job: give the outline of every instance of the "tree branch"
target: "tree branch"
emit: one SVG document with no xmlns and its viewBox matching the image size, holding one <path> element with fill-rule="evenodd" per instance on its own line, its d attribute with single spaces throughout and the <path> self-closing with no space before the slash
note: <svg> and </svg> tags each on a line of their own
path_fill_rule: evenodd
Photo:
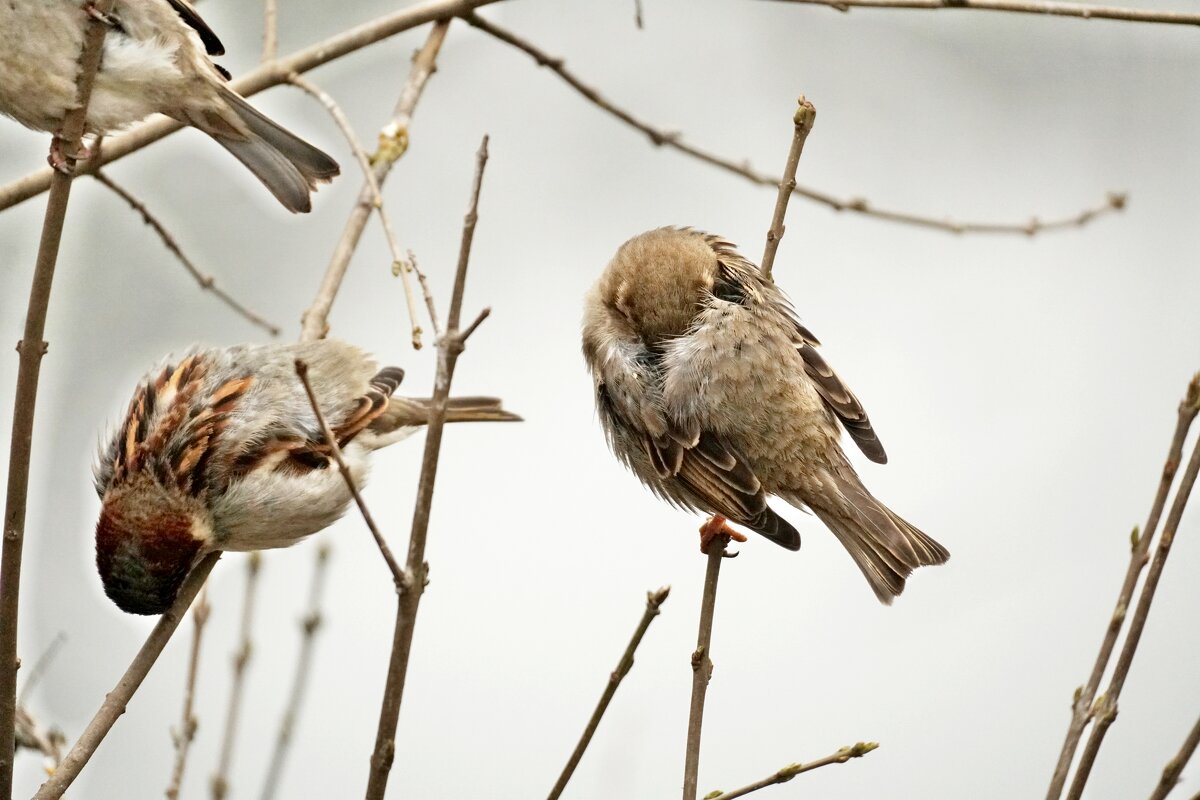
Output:
<svg viewBox="0 0 1200 800">
<path fill-rule="evenodd" d="M 707 686 L 712 674 L 711 645 L 712 630 L 720 566 L 730 539 L 727 534 L 718 534 L 709 544 L 697 642 L 697 646 L 691 657 L 693 675 L 685 757 L 685 771 L 683 785 L 683 800 L 696 800 L 702 723 Z"/>
<path fill-rule="evenodd" d="M 787 782 L 799 774 L 832 764 L 845 763 L 851 759 L 860 757 L 878 748 L 878 742 L 859 742 L 852 746 L 843 747 L 833 754 L 812 762 L 802 763 L 794 763 L 759 781 L 729 792 L 712 792 L 705 796 L 704 800 L 734 800 L 766 787 Z"/>
<path fill-rule="evenodd" d="M 427 23 L 464 13 L 499 0 L 427 0 L 348 30 L 282 58 L 263 64 L 228 84 L 230 88 L 244 97 L 250 97 L 268 88 L 289 82 L 287 77 L 293 73 L 305 73 L 317 67 L 399 33 Z M 182 128 L 183 124 L 164 117 L 157 117 L 131 129 L 127 133 L 106 139 L 103 154 L 82 164 L 80 173 L 86 174 L 132 153 Z M 50 185 L 52 170 L 44 169 L 0 187 L 0 211 L 46 191 Z"/>
<path fill-rule="evenodd" d="M 198 723 L 193 711 L 195 688 L 197 680 L 200 648 L 204 629 L 210 610 L 206 594 L 203 590 L 192 612 L 193 622 L 193 638 L 188 670 L 184 691 L 184 699 L 179 728 L 173 735 L 176 756 L 170 780 L 164 793 L 169 800 L 177 800 L 179 794 L 190 746 L 194 738 Z"/>
<path fill-rule="evenodd" d="M 366 800 L 382 800 L 395 751 L 395 736 L 419 605 L 427 581 L 428 565 L 424 559 L 432 501 L 450 388 L 456 364 L 470 331 L 460 332 L 459 327 L 469 256 L 478 214 L 478 205 L 483 175 L 488 156 L 488 137 L 484 135 L 477 157 L 477 164 L 469 209 L 464 219 L 462 238 L 453 291 L 444 333 L 438 341 L 438 364 L 412 525 L 405 572 L 407 579 L 400 590 L 389 668 L 382 700 L 375 748 L 371 757 Z"/>
<path fill-rule="evenodd" d="M 1113 613 L 1110 618 L 1095 663 L 1086 685 L 1077 689 L 1072 705 L 1072 716 L 1065 739 L 1047 794 L 1047 800 L 1056 800 L 1060 798 L 1084 730 L 1092 718 L 1094 700 L 1123 625 L 1141 572 L 1149 560 L 1148 552 L 1181 460 L 1184 443 L 1190 427 L 1200 408 L 1200 374 L 1192 379 L 1178 408 L 1176 425 L 1155 497 L 1145 525 L 1140 535 L 1138 529 L 1134 529 L 1130 561 Z"/>
<path fill-rule="evenodd" d="M 322 623 L 321 602 L 330 549 L 327 544 L 323 543 L 318 548 L 309 597 L 308 612 L 301 622 L 302 639 L 289 699 L 282 719 L 261 795 L 262 800 L 269 800 L 274 797 L 279 785 L 285 758 L 299 714 L 311 670 L 315 636 Z"/>
<path fill-rule="evenodd" d="M 1083 19 L 1103 19 L 1121 21 L 1181 25 L 1200 25 L 1200 14 L 1104 6 L 1053 1 L 1033 2 L 1022 0 L 776 0 L 791 3 L 826 6 L 842 12 L 847 12 L 856 7 L 867 8 L 922 10 L 956 9 L 993 11 L 1068 17 Z"/>
<path fill-rule="evenodd" d="M 628 111 L 613 104 L 567 69 L 562 58 L 551 56 L 520 37 L 485 20 L 472 12 L 461 15 L 469 24 L 528 54 L 541 66 L 549 69 L 596 106 L 647 136 L 653 145 L 672 149 L 763 186 L 778 187 L 782 181 L 779 177 L 757 171 L 743 161 L 739 163 L 684 142 L 680 134 L 655 127 L 636 118 Z M 878 208 L 862 198 L 840 199 L 829 194 L 797 185 L 793 191 L 796 195 L 838 211 L 848 211 L 883 220 L 913 225 L 951 233 L 988 233 L 1034 235 L 1044 232 L 1081 227 L 1100 216 L 1124 208 L 1128 198 L 1125 194 L 1110 193 L 1102 204 L 1068 217 L 1046 221 L 1035 217 L 1023 223 L 964 222 Z"/>
<path fill-rule="evenodd" d="M 373 517 L 367 507 L 344 459 L 336 437 L 328 426 L 308 378 L 308 366 L 302 359 L 295 359 L 294 365 L 296 373 L 303 385 L 319 426 L 345 483 L 353 498 L 393 578 L 398 592 L 404 584 L 406 577 L 374 521 Z"/>
<path fill-rule="evenodd" d="M 277 0 L 264 0 L 264 22 L 262 62 L 268 62 L 273 60 L 277 57 L 278 49 L 278 13 Z"/>
<path fill-rule="evenodd" d="M 794 134 L 782 179 L 779 184 L 779 190 L 771 224 L 767 233 L 765 250 L 760 268 L 761 274 L 769 281 L 773 280 L 772 272 L 774 259 L 780 242 L 785 232 L 785 219 L 788 202 L 796 187 L 795 177 L 804 144 L 815 122 L 816 109 L 802 94 L 798 100 L 798 107 L 794 115 Z"/>
<path fill-rule="evenodd" d="M 232 659 L 233 673 L 222 741 L 216 772 L 210 777 L 210 790 L 213 800 L 223 800 L 228 790 L 228 777 L 230 773 L 247 667 L 253 654 L 253 645 L 251 636 L 254 608 L 262 557 L 259 552 L 250 552 L 248 556 L 238 650 Z"/>
<path fill-rule="evenodd" d="M 411 284 L 410 274 L 413 270 L 407 263 L 409 259 L 401 250 L 385 209 L 383 199 L 368 157 L 363 148 L 348 119 L 331 96 L 298 74 L 293 73 L 288 79 L 291 83 L 317 99 L 327 110 L 347 140 L 363 173 L 365 182 L 373 194 L 372 205 L 379 217 L 392 258 L 393 273 L 401 278 L 411 327 L 411 341 L 414 349 L 420 349 L 422 345 L 421 336 L 422 330 L 419 324 L 413 288 Z"/>
<path fill-rule="evenodd" d="M 1140 641 L 1152 602 L 1183 513 L 1200 470 L 1200 442 L 1198 440 L 1179 484 L 1138 600 L 1137 606 L 1108 686 L 1092 707 L 1096 722 L 1085 746 L 1067 795 L 1068 800 L 1080 800 L 1106 732 L 1117 716 L 1119 697 Z M 1189 386 L 1184 404 L 1193 407 L 1189 413 L 1181 409 L 1181 414 L 1190 413 L 1194 416 L 1200 409 L 1200 374 L 1196 374 Z"/>
<path fill-rule="evenodd" d="M 105 173 L 98 170 L 93 173 L 94 178 L 117 195 L 142 217 L 144 223 L 156 233 L 164 245 L 193 278 L 201 289 L 211 293 L 252 324 L 264 329 L 272 336 L 278 336 L 281 329 L 249 309 L 217 286 L 214 277 L 201 271 L 183 252 L 179 244 L 162 223 L 149 211 L 148 207 L 130 192 L 114 181 Z"/>
<path fill-rule="evenodd" d="M 17 653 L 20 574 L 27 505 L 34 418 L 41 361 L 49 346 L 43 339 L 49 300 L 75 167 L 75 160 L 86 125 L 86 116 L 108 26 L 94 20 L 86 26 L 78 62 L 76 82 L 76 106 L 65 113 L 61 130 L 55 134 L 52 150 L 65 154 L 64 172 L 55 171 L 47 182 L 50 189 L 27 307 L 23 336 L 17 346 L 19 358 L 14 404 L 0 562 L 0 798 L 11 797 L 14 768 L 15 740 L 9 733 L 15 730 L 16 700 L 16 674 L 20 664 Z M 103 15 L 111 9 L 114 0 L 94 0 L 96 13 Z"/>
<path fill-rule="evenodd" d="M 1198 719 L 1186 738 L 1178 754 L 1172 758 L 1164 768 L 1160 781 L 1150 796 L 1150 800 L 1164 800 L 1179 782 L 1182 772 L 1200 744 L 1200 719 Z"/>
<path fill-rule="evenodd" d="M 426 84 L 436 68 L 436 58 L 444 41 L 449 24 L 449 19 L 441 19 L 433 26 L 424 45 L 414 58 L 409 74 L 391 118 L 380 131 L 380 148 L 373 159 L 371 174 L 365 181 L 333 253 L 317 296 L 302 318 L 302 340 L 309 341 L 323 338 L 328 328 L 328 315 L 372 210 L 382 210 L 380 190 L 392 167 L 407 149 L 408 132 L 412 116 Z M 402 269 L 401 275 L 405 278 L 405 290 L 414 326 L 417 322 L 411 299 L 411 288 Z M 414 335 L 414 346 L 420 345 L 419 328 Z M 394 261 L 401 261 L 398 248 L 392 252 Z"/>
<path fill-rule="evenodd" d="M 661 605 L 669 595 L 670 587 L 666 586 L 656 591 L 647 592 L 646 607 L 642 617 L 616 668 L 611 672 L 606 687 L 573 752 L 549 795 L 547 800 L 558 800 L 578 765 L 621 682 L 634 665 L 634 654 L 652 621 L 660 614 Z"/>
<path fill-rule="evenodd" d="M 41 785 L 33 800 L 58 800 L 78 775 L 117 720 L 161 653 L 221 555 L 218 551 L 207 555 L 193 568 L 181 586 L 178 595 L 168 610 L 164 612 L 145 642 L 113 690 L 107 694 L 100 708 L 51 777 Z"/>
</svg>

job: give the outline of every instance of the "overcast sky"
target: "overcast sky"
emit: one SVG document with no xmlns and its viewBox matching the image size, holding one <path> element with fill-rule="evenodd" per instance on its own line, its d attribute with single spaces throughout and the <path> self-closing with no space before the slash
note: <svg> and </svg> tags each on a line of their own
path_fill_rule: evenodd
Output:
<svg viewBox="0 0 1200 800">
<path fill-rule="evenodd" d="M 876 753 L 769 790 L 772 797 L 1002 799 L 1043 796 L 1066 728 L 1073 689 L 1086 680 L 1127 564 L 1129 528 L 1145 521 L 1187 379 L 1200 367 L 1197 252 L 1200 54 L 1193 29 L 967 12 L 834 11 L 785 3 L 647 0 L 644 31 L 634 28 L 633 2 L 523 0 L 481 12 L 537 42 L 636 115 L 731 158 L 776 171 L 786 156 L 796 95 L 807 94 L 819 112 L 800 167 L 801 184 L 896 210 L 987 222 L 1066 217 L 1128 190 L 1129 208 L 1082 229 L 1039 236 L 950 235 L 793 201 L 774 273 L 831 362 L 864 402 L 891 458 L 885 467 L 849 453 L 877 497 L 952 550 L 949 565 L 918 571 L 893 607 L 881 607 L 845 552 L 816 519 L 776 502 L 804 539 L 798 554 L 753 537 L 722 570 L 699 788 L 733 788 L 863 739 L 882 743 Z M 673 586 L 567 794 L 574 798 L 677 796 L 704 560 L 696 548 L 699 519 L 659 503 L 605 451 L 578 345 L 581 298 L 621 242 L 646 228 L 683 223 L 722 234 L 758 259 L 776 193 L 649 143 L 515 50 L 455 22 L 384 196 L 403 245 L 414 249 L 445 309 L 479 137 L 493 137 L 463 314 L 494 308 L 458 364 L 456 392 L 500 394 L 524 425 L 457 427 L 446 436 L 430 532 L 431 583 L 420 610 L 390 795 L 417 798 L 535 798 L 549 791 L 641 613 L 646 589 Z M 154 623 L 121 613 L 104 597 L 94 566 L 91 467 L 99 434 L 121 414 L 137 377 L 169 350 L 263 340 L 265 335 L 199 290 L 135 214 L 93 181 L 75 187 L 48 323 L 24 564 L 20 651 L 28 666 L 61 631 L 68 641 L 27 704 L 74 740 Z M 247 691 L 229 797 L 257 798 L 289 684 L 317 545 L 333 547 L 313 674 L 278 797 L 353 798 L 364 789 L 395 616 L 391 581 L 360 519 L 353 513 L 325 533 L 264 559 Z M 291 218 L 225 151 L 188 130 L 110 168 L 157 212 L 202 269 L 293 338 L 362 181 L 326 112 L 301 92 L 277 87 L 253 104 L 337 156 L 345 175 L 317 195 L 312 215 Z M 1194 508 L 1185 518 L 1087 797 L 1146 797 L 1200 711 L 1200 537 Z M 78 782 L 74 797 L 159 798 L 168 778 L 190 637 L 186 622 Z M 381 234 L 373 221 L 330 318 L 333 332 L 408 370 L 403 393 L 428 394 L 436 358 L 408 347 L 402 296 Z M 245 556 L 233 554 L 214 571 L 198 695 L 199 729 L 183 797 L 206 797 L 219 746 L 244 583 Z M 390 112 L 424 27 L 324 66 L 309 77 L 334 94 L 367 142 Z M 44 197 L 0 214 L 0 341 L 19 339 Z M 377 455 L 366 498 L 396 550 L 405 550 L 422 444 L 417 438 Z M 396 2 L 281 2 L 281 50 L 286 53 L 385 12 Z M 228 49 L 222 64 L 241 75 L 257 62 L 261 30 L 256 4 L 209 0 L 201 9 Z M 47 138 L 0 119 L 0 182 L 43 166 Z M 16 796 L 29 796 L 42 778 L 38 756 L 20 755 Z M 7 419 L 17 358 L 5 347 L 0 384 Z M 1200 765 L 1191 766 L 1179 796 L 1200 792 Z"/>
</svg>

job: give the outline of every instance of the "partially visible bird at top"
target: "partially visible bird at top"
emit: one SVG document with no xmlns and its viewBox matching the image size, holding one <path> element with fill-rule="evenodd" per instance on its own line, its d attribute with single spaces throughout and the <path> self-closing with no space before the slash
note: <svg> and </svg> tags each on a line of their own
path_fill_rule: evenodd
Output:
<svg viewBox="0 0 1200 800">
<path fill-rule="evenodd" d="M 329 181 L 341 171 L 335 160 L 261 114 L 227 86 L 228 74 L 208 58 L 225 53 L 220 40 L 186 0 L 116 0 L 108 15 L 99 15 L 89 0 L 4 0 L 0 5 L 0 111 L 32 129 L 55 133 L 49 163 L 63 170 L 66 156 L 57 137 L 68 109 L 76 106 L 77 66 L 86 27 L 97 14 L 109 27 L 88 110 L 85 133 L 101 135 L 124 128 L 158 111 L 208 134 L 244 164 L 290 212 L 308 212 L 311 208 L 310 194 L 319 183 Z"/>
<path fill-rule="evenodd" d="M 772 494 L 801 509 L 811 509 L 843 544 L 881 602 L 889 605 L 916 567 L 944 563 L 950 556 L 945 548 L 883 505 L 867 491 L 840 447 L 839 421 L 868 459 L 884 464 L 887 457 L 860 402 L 818 353 L 818 339 L 798 321 L 785 295 L 724 239 L 688 228 L 661 228 L 638 235 L 621 246 L 586 299 L 583 326 L 583 353 L 593 375 L 598 414 L 613 453 L 656 495 L 679 507 L 715 515 L 701 530 L 705 551 L 716 534 L 733 532 L 724 525 L 726 519 L 747 527 L 791 551 L 800 548 L 799 532 L 767 505 Z"/>
<path fill-rule="evenodd" d="M 285 547 L 332 524 L 343 514 L 352 498 L 295 371 L 296 358 L 308 364 L 308 380 L 357 486 L 363 485 L 372 451 L 401 440 L 427 422 L 430 400 L 392 396 L 404 373 L 397 367 L 378 368 L 362 350 L 334 339 L 291 345 L 239 346 L 222 349 L 196 348 L 150 372 L 137 387 L 123 422 L 101 446 L 94 484 L 103 504 L 96 530 L 97 565 L 106 594 L 125 612 L 153 615 L 167 610 L 192 566 L 212 551 L 247 551 Z M 521 420 L 502 408 L 499 398 L 460 397 L 449 399 L 447 422 Z"/>
</svg>

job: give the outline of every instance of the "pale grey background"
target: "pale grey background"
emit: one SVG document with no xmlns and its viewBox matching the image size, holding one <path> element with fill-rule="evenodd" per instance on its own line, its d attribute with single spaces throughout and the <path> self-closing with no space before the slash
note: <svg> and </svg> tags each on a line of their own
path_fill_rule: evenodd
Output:
<svg viewBox="0 0 1200 800">
<path fill-rule="evenodd" d="M 700 788 L 734 787 L 864 738 L 883 743 L 870 757 L 769 790 L 772 797 L 1006 798 L 1042 796 L 1065 729 L 1072 690 L 1086 678 L 1127 562 L 1128 530 L 1146 516 L 1186 381 L 1200 365 L 1196 255 L 1200 52 L 1192 29 L 962 12 L 837 12 L 775 3 L 648 0 L 645 31 L 634 29 L 632 2 L 525 0 L 483 10 L 559 55 L 621 105 L 702 145 L 774 170 L 783 164 L 796 94 L 807 93 L 820 110 L 800 171 L 804 184 L 903 210 L 991 221 L 1068 215 L 1127 188 L 1130 208 L 1082 230 L 1039 237 L 949 236 L 795 202 L 775 273 L 834 364 L 866 403 L 892 459 L 887 468 L 856 461 L 873 492 L 953 550 L 949 566 L 918 572 L 893 608 L 882 608 L 834 539 L 813 518 L 785 509 L 805 537 L 798 555 L 754 538 L 722 572 Z M 641 612 L 644 591 L 668 582 L 674 589 L 568 792 L 572 798 L 671 797 L 678 791 L 702 566 L 693 519 L 656 501 L 605 452 L 576 339 L 582 295 L 623 239 L 658 224 L 688 224 L 723 233 L 758 258 L 775 193 L 646 143 L 516 52 L 456 22 L 412 128 L 412 146 L 384 192 L 404 245 L 415 249 L 445 309 L 477 141 L 493 135 L 465 312 L 495 308 L 459 364 L 457 391 L 500 393 L 526 424 L 455 429 L 446 436 L 429 549 L 433 580 L 422 606 L 391 783 L 392 796 L 530 798 L 548 791 Z M 95 183 L 77 186 L 50 312 L 24 570 L 20 652 L 29 664 L 61 630 L 70 639 L 29 705 L 76 736 L 153 624 L 118 612 L 102 595 L 93 565 L 90 466 L 99 432 L 121 412 L 136 377 L 171 348 L 262 339 L 262 335 L 198 290 L 135 215 Z M 279 87 L 253 103 L 338 156 L 347 175 L 318 195 L 312 216 L 289 218 L 248 174 L 205 137 L 189 130 L 111 168 L 167 221 L 190 255 L 293 338 L 361 180 L 325 111 L 298 92 Z M 393 622 L 392 586 L 359 518 L 354 514 L 321 536 L 335 548 L 312 684 L 279 797 L 354 798 L 364 787 Z M 1145 797 L 1200 710 L 1199 537 L 1192 512 L 1184 523 L 1088 797 Z M 265 558 L 254 655 L 230 798 L 257 797 L 289 681 L 316 540 Z M 154 798 L 166 786 L 189 638 L 185 624 L 71 794 L 81 798 Z M 408 369 L 405 391 L 427 393 L 435 358 L 408 349 L 400 288 L 374 222 L 332 314 L 333 331 Z M 198 698 L 200 725 L 183 796 L 205 798 L 223 721 L 245 558 L 235 554 L 216 568 Z M 390 111 L 422 28 L 322 68 L 310 76 L 337 97 L 367 141 Z M 44 198 L 0 215 L 0 342 L 18 339 Z M 367 499 L 397 549 L 406 542 L 421 446 L 417 439 L 378 456 Z M 284 53 L 393 8 L 393 2 L 322 3 L 282 2 Z M 258 4 L 211 2 L 202 11 L 226 42 L 233 73 L 250 70 L 259 54 Z M 6 120 L 0 127 L 0 180 L 41 166 L 47 139 Z M 36 755 L 21 755 L 17 795 L 29 795 L 41 778 Z M 0 375 L 7 419 L 17 361 L 5 343 Z M 1200 790 L 1200 766 L 1191 767 L 1181 797 Z"/>
</svg>

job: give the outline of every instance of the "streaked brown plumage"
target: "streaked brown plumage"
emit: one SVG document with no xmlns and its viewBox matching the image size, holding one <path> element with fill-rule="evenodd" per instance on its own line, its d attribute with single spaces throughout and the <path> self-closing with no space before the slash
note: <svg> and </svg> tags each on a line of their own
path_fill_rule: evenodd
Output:
<svg viewBox="0 0 1200 800">
<path fill-rule="evenodd" d="M 869 460 L 885 464 L 886 455 L 861 404 L 818 353 L 818 339 L 798 322 L 784 294 L 726 241 L 691 229 L 661 228 L 641 234 L 622 245 L 586 300 L 582 350 L 594 377 L 598 413 L 612 450 L 656 495 L 680 507 L 715 514 L 752 529 L 789 550 L 800 548 L 798 531 L 768 506 L 767 495 L 777 495 L 798 508 L 810 508 L 842 542 L 882 602 L 888 603 L 903 590 L 907 576 L 919 566 L 945 563 L 949 555 L 945 548 L 889 510 L 865 489 L 840 447 L 839 421 Z"/>
</svg>

